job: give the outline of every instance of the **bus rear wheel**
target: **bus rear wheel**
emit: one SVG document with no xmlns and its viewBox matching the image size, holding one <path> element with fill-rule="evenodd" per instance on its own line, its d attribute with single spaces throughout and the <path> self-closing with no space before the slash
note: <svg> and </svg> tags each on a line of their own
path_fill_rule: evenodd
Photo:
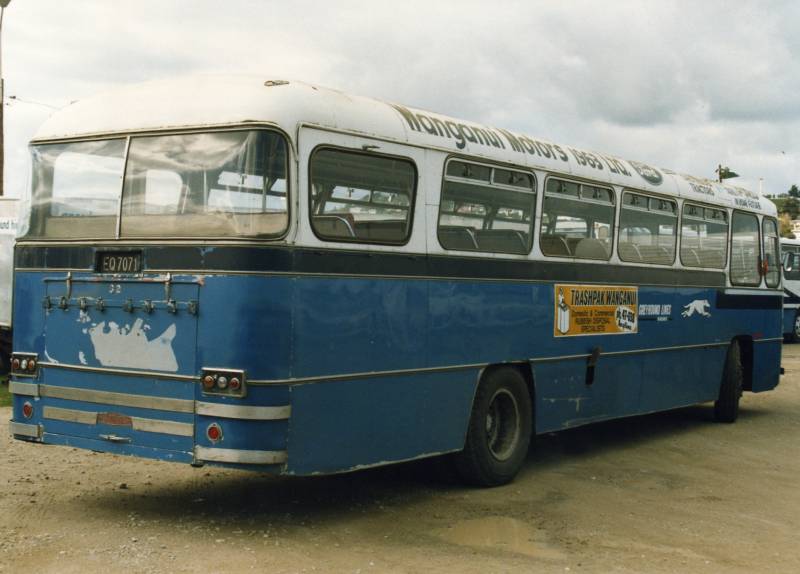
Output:
<svg viewBox="0 0 800 574">
<path fill-rule="evenodd" d="M 720 422 L 731 423 L 737 421 L 739 410 L 739 404 L 743 388 L 743 373 L 740 347 L 738 341 L 733 341 L 728 349 L 718 398 L 714 404 L 714 411 L 715 419 Z"/>
<path fill-rule="evenodd" d="M 511 482 L 524 464 L 530 443 L 532 431 L 532 407 L 526 381 L 519 371 L 513 368 L 507 367 L 488 372 L 479 384 L 473 405 L 464 449 L 454 457 L 457 472 L 465 482 L 478 486 L 497 486 Z"/>
</svg>

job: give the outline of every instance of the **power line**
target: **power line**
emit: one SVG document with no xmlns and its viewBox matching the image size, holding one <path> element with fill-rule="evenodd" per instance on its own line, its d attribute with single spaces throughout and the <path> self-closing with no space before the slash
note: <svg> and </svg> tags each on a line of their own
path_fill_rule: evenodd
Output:
<svg viewBox="0 0 800 574">
<path fill-rule="evenodd" d="M 7 99 L 12 100 L 16 102 L 31 104 L 42 106 L 54 110 L 60 109 L 56 106 L 55 106 L 41 102 L 30 100 L 20 98 L 14 95 L 10 95 Z M 6 105 L 10 105 L 7 102 Z"/>
</svg>

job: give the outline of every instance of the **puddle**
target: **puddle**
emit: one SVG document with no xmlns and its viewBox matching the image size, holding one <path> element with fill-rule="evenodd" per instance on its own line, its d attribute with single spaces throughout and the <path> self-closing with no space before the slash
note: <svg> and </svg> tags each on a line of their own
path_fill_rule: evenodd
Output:
<svg viewBox="0 0 800 574">
<path fill-rule="evenodd" d="M 547 545 L 543 532 L 519 520 L 508 517 L 496 516 L 483 518 L 459 521 L 448 528 L 437 530 L 436 535 L 443 540 L 457 545 L 523 554 L 532 557 L 550 559 L 560 559 L 565 557 L 563 553 Z"/>
</svg>

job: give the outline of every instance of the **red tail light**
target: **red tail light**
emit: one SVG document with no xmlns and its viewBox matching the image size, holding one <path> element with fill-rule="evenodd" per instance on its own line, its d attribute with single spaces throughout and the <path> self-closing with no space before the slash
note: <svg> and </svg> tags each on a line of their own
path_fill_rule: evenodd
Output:
<svg viewBox="0 0 800 574">
<path fill-rule="evenodd" d="M 222 430 L 220 425 L 216 423 L 211 423 L 207 428 L 206 432 L 208 439 L 212 442 L 216 442 L 222 439 Z"/>
</svg>

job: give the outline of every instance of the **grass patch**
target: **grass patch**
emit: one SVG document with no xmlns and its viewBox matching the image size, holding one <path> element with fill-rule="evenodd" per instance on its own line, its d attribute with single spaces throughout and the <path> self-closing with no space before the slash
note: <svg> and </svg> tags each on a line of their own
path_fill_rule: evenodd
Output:
<svg viewBox="0 0 800 574">
<path fill-rule="evenodd" d="M 0 379 L 0 407 L 11 406 L 12 402 L 12 396 L 9 391 L 8 382 L 8 378 L 3 375 Z"/>
</svg>

